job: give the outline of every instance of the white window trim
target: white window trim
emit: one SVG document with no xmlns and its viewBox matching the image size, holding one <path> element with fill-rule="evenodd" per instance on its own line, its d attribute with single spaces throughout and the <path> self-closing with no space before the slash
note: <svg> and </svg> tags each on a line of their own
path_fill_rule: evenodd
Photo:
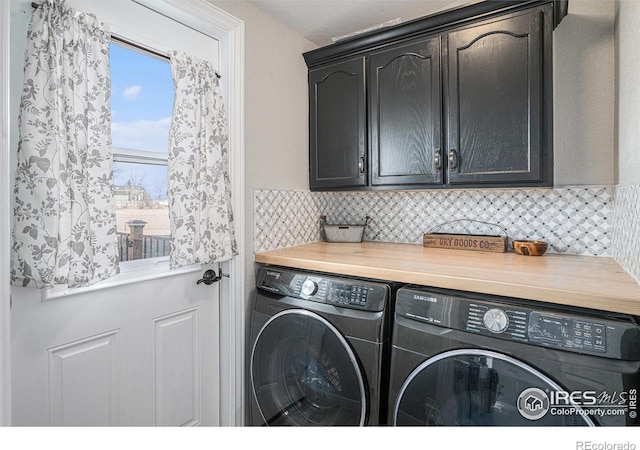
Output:
<svg viewBox="0 0 640 450">
<path fill-rule="evenodd" d="M 195 264 L 182 267 L 178 269 L 170 269 L 168 257 L 158 257 L 122 262 L 120 264 L 120 273 L 107 279 L 86 287 L 70 288 L 63 286 L 58 286 L 51 288 L 41 290 L 41 301 L 47 301 L 80 295 L 112 288 L 153 280 L 161 279 L 193 272 L 199 272 L 203 269 L 201 264 Z"/>
<path fill-rule="evenodd" d="M 119 147 L 112 147 L 113 160 L 114 162 L 137 163 L 145 164 L 166 165 L 168 160 L 168 154 L 157 152 L 123 148 Z"/>
</svg>

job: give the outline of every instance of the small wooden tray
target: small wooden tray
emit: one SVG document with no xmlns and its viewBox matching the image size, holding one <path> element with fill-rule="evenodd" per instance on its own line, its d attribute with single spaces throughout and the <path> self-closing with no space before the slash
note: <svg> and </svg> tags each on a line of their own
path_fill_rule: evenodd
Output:
<svg viewBox="0 0 640 450">
<path fill-rule="evenodd" d="M 507 244 L 508 238 L 504 236 L 470 235 L 462 234 L 428 233 L 423 234 L 423 247 L 439 248 L 476 251 L 502 253 L 507 251 Z"/>
</svg>

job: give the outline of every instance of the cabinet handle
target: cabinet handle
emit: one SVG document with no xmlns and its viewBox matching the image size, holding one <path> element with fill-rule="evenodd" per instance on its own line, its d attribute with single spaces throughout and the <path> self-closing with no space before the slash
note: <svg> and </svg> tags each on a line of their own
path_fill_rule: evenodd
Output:
<svg viewBox="0 0 640 450">
<path fill-rule="evenodd" d="M 359 158 L 358 167 L 360 175 L 365 173 L 365 160 L 364 156 L 362 156 Z"/>
<path fill-rule="evenodd" d="M 455 149 L 456 148 L 451 147 L 449 151 L 449 169 L 450 171 L 455 170 L 458 168 L 458 155 Z"/>
<path fill-rule="evenodd" d="M 437 171 L 441 170 L 441 149 L 439 148 L 438 148 L 435 150 L 434 159 L 435 170 Z"/>
</svg>

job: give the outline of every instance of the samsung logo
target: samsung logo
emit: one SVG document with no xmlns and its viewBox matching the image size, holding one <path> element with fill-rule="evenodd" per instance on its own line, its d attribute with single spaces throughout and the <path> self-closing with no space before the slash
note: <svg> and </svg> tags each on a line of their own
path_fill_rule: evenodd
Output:
<svg viewBox="0 0 640 450">
<path fill-rule="evenodd" d="M 438 298 L 429 296 L 414 294 L 413 298 L 416 300 L 429 302 L 432 303 L 436 303 L 438 302 Z"/>
<path fill-rule="evenodd" d="M 277 278 L 275 279 L 279 278 L 280 274 L 279 272 L 267 271 L 267 275 L 270 276 Z"/>
</svg>

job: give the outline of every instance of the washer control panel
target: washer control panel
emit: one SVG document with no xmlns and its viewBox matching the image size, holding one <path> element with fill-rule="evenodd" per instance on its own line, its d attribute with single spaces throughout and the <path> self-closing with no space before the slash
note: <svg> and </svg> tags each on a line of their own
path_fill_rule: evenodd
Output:
<svg viewBox="0 0 640 450">
<path fill-rule="evenodd" d="M 630 316 L 612 317 L 603 312 L 584 311 L 576 308 L 575 312 L 549 308 L 530 301 L 498 297 L 494 298 L 486 295 L 459 292 L 451 293 L 434 289 L 428 290 L 412 286 L 399 288 L 396 298 L 396 315 L 439 326 L 533 345 L 623 359 L 640 359 L 640 328 Z"/>
<path fill-rule="evenodd" d="M 351 279 L 297 272 L 286 269 L 268 267 L 259 269 L 257 277 L 257 287 L 262 290 L 270 292 L 274 294 L 338 306 L 371 311 L 383 311 L 390 288 L 385 284 L 355 279 Z"/>
</svg>

